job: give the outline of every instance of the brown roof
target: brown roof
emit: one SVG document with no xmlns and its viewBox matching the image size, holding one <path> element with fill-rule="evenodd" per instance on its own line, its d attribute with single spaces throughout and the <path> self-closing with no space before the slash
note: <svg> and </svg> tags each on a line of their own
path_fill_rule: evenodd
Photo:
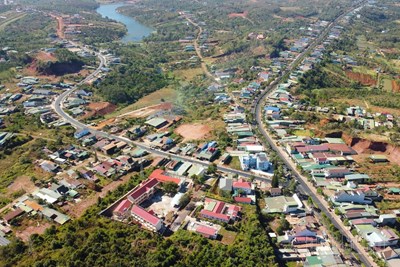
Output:
<svg viewBox="0 0 400 267">
<path fill-rule="evenodd" d="M 15 209 L 15 210 L 10 212 L 5 215 L 4 215 L 3 219 L 7 222 L 8 222 L 13 219 L 23 214 L 25 212 L 19 208 Z"/>
<path fill-rule="evenodd" d="M 36 211 L 42 211 L 43 209 L 43 207 L 36 202 L 29 200 L 27 200 L 23 203 L 27 206 L 31 208 Z"/>
</svg>

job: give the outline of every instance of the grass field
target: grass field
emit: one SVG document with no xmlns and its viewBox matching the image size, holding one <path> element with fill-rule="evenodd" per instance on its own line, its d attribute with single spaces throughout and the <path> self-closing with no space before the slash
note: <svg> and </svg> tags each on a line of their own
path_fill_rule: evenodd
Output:
<svg viewBox="0 0 400 267">
<path fill-rule="evenodd" d="M 193 80 L 196 76 L 204 74 L 201 68 L 192 68 L 194 69 L 189 69 L 177 70 L 173 72 L 176 77 L 181 80 L 185 81 L 189 81 Z"/>
<path fill-rule="evenodd" d="M 358 73 L 367 74 L 373 76 L 374 78 L 376 74 L 375 70 L 370 69 L 365 67 L 366 66 L 354 66 L 353 69 L 353 71 Z"/>
<path fill-rule="evenodd" d="M 384 90 L 388 92 L 392 92 L 392 80 L 390 79 L 385 78 L 382 80 L 383 90 Z"/>
<path fill-rule="evenodd" d="M 229 167 L 234 169 L 241 170 L 241 166 L 240 164 L 239 157 L 235 157 L 237 156 L 233 157 L 232 158 L 232 159 L 230 163 L 229 162 Z"/>
<path fill-rule="evenodd" d="M 360 50 L 375 49 L 376 49 L 376 46 L 374 44 L 367 41 L 365 36 L 364 35 L 360 35 L 357 39 L 357 46 L 358 46 Z"/>
<path fill-rule="evenodd" d="M 221 230 L 219 232 L 220 235 L 222 235 L 222 240 L 221 242 L 226 245 L 232 244 L 234 242 L 237 235 L 237 233 L 232 231 L 229 231 L 224 228 L 221 228 Z"/>
<path fill-rule="evenodd" d="M 159 90 L 148 95 L 143 97 L 133 104 L 130 105 L 124 108 L 113 113 L 107 115 L 106 118 L 108 118 L 120 115 L 129 112 L 142 108 L 159 104 L 163 102 L 175 102 L 175 101 L 177 97 L 177 91 L 174 89 L 170 87 L 166 87 Z"/>
<path fill-rule="evenodd" d="M 293 134 L 297 136 L 313 137 L 314 135 L 314 133 L 310 130 L 295 130 Z"/>
</svg>

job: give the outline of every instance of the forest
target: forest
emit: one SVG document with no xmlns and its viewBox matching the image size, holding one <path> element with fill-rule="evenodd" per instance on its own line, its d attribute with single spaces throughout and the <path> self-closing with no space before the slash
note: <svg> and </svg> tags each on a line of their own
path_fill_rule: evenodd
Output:
<svg viewBox="0 0 400 267">
<path fill-rule="evenodd" d="M 0 248 L 0 265 L 5 267 L 12 266 L 32 266 L 36 267 L 59 266 L 81 267 L 86 266 L 136 266 L 141 267 L 194 266 L 198 267 L 207 266 L 225 267 L 232 266 L 276 266 L 274 251 L 268 236 L 259 219 L 254 207 L 245 208 L 245 213 L 241 221 L 234 226 L 238 233 L 234 243 L 225 246 L 218 241 L 211 241 L 188 231 L 180 230 L 168 238 L 164 238 L 160 235 L 141 230 L 138 226 L 119 223 L 98 215 L 99 211 L 109 205 L 119 197 L 139 183 L 145 177 L 134 174 L 127 184 L 119 186 L 114 192 L 110 193 L 103 199 L 98 199 L 98 205 L 88 210 L 84 216 L 58 228 L 53 226 L 47 229 L 44 235 L 32 235 L 28 244 L 15 240 L 9 246 Z"/>
<path fill-rule="evenodd" d="M 165 61 L 164 56 L 148 52 L 145 48 L 138 45 L 131 44 L 127 46 L 121 46 L 115 45 L 113 50 L 116 55 L 117 56 L 121 57 L 122 64 L 115 67 L 96 87 L 97 92 L 108 101 L 117 104 L 129 104 L 133 103 L 142 97 L 163 87 L 168 84 L 167 80 L 160 66 L 160 64 Z"/>
</svg>

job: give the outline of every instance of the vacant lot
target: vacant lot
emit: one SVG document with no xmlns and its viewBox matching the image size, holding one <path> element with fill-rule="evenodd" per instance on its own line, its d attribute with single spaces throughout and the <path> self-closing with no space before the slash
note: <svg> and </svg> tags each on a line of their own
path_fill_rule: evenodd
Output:
<svg viewBox="0 0 400 267">
<path fill-rule="evenodd" d="M 109 114 L 109 116 L 123 116 L 130 113 L 134 111 L 136 111 L 161 104 L 169 102 L 173 102 L 176 100 L 177 96 L 177 91 L 174 89 L 170 87 L 166 87 L 143 97 L 133 104 L 126 107 L 112 114 Z M 135 116 L 138 117 L 142 117 L 140 116 Z"/>
<path fill-rule="evenodd" d="M 144 118 L 154 114 L 160 111 L 165 110 L 170 110 L 173 108 L 173 104 L 168 102 L 164 103 L 147 107 L 135 110 L 119 115 L 118 118 L 125 117 L 140 118 Z"/>
<path fill-rule="evenodd" d="M 199 140 L 204 139 L 208 137 L 211 130 L 210 126 L 208 125 L 203 124 L 199 123 L 196 123 L 192 124 L 184 124 L 178 127 L 175 131 L 177 133 L 183 137 L 185 139 L 182 141 Z"/>
</svg>

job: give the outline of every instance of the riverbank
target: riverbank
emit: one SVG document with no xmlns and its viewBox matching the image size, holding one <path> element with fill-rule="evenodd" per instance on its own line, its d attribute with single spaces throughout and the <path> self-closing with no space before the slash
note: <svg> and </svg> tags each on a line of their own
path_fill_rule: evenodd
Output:
<svg viewBox="0 0 400 267">
<path fill-rule="evenodd" d="M 122 7 L 136 2 L 134 1 L 127 2 L 116 2 L 104 4 L 100 4 L 96 11 L 98 13 L 104 17 L 108 17 L 108 18 L 116 21 L 122 24 L 127 28 L 127 32 L 125 36 L 120 40 L 125 43 L 130 42 L 138 42 L 142 41 L 145 37 L 149 36 L 154 30 L 149 27 L 142 24 L 133 18 L 125 15 L 119 12 L 118 13 L 118 9 Z"/>
</svg>

